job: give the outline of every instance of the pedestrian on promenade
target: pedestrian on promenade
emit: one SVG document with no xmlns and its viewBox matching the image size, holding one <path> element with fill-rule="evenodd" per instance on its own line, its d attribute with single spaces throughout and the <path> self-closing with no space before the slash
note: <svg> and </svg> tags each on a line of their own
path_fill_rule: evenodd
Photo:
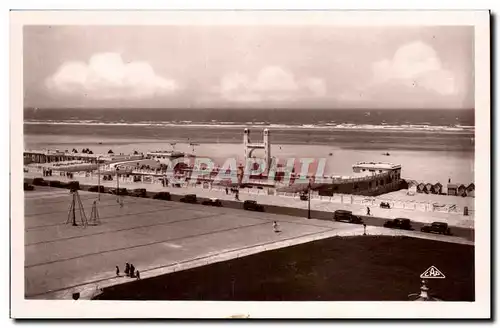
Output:
<svg viewBox="0 0 500 328">
<path fill-rule="evenodd" d="M 138 269 L 136 272 L 136 276 L 137 280 L 140 280 L 140 273 Z"/>
<path fill-rule="evenodd" d="M 225 191 L 225 192 L 227 196 L 229 191 L 227 187 L 226 186 Z"/>
<path fill-rule="evenodd" d="M 370 216 L 371 214 L 370 209 L 371 208 L 367 207 L 367 215 Z"/>
<path fill-rule="evenodd" d="M 120 276 L 120 271 L 118 266 L 116 266 L 116 276 Z"/>
<path fill-rule="evenodd" d="M 135 268 L 133 264 L 130 264 L 130 276 L 132 279 L 135 275 Z"/>
<path fill-rule="evenodd" d="M 129 276 L 130 268 L 130 267 L 129 263 L 126 263 L 125 268 L 125 275 L 128 276 Z"/>
<path fill-rule="evenodd" d="M 273 229 L 275 233 L 278 233 L 279 231 L 278 225 L 276 221 L 273 221 Z"/>
</svg>

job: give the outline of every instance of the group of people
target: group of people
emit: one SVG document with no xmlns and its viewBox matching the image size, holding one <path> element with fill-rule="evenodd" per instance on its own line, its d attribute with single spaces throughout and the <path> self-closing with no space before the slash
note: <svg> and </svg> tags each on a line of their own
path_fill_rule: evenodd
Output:
<svg viewBox="0 0 500 328">
<path fill-rule="evenodd" d="M 52 176 L 52 171 L 51 169 L 47 169 L 43 168 L 43 174 L 44 178 L 46 176 Z"/>
<path fill-rule="evenodd" d="M 125 269 L 124 271 L 126 276 L 129 277 L 133 278 L 135 277 L 138 281 L 140 278 L 140 273 L 138 269 L 137 271 L 133 264 L 129 264 L 128 261 L 125 265 Z M 116 266 L 116 276 L 120 276 L 120 270 L 118 266 Z"/>
<path fill-rule="evenodd" d="M 230 190 L 235 196 L 235 200 L 240 200 L 239 197 L 239 190 L 236 188 L 231 188 Z M 229 190 L 226 186 L 225 191 L 227 196 L 229 194 Z"/>
</svg>

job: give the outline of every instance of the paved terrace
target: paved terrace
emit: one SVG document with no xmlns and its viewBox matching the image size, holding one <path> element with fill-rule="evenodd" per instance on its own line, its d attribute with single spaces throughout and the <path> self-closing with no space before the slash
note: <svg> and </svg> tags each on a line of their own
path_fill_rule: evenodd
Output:
<svg viewBox="0 0 500 328">
<path fill-rule="evenodd" d="M 372 216 L 387 218 L 396 218 L 401 217 L 408 218 L 415 222 L 430 223 L 436 221 L 446 222 L 452 226 L 464 228 L 474 229 L 474 218 L 470 216 L 465 216 L 460 213 L 435 212 L 396 208 L 386 209 L 370 205 L 371 212 Z M 164 187 L 160 184 L 154 183 L 146 183 L 124 182 L 120 181 L 120 187 L 132 189 L 137 188 L 144 188 L 151 192 L 166 191 L 179 195 L 190 194 L 196 194 L 200 197 L 213 198 L 218 198 L 224 200 L 234 200 L 234 195 L 226 195 L 222 187 L 219 189 L 203 189 L 201 186 L 197 187 L 186 187 L 178 188 Z M 307 209 L 308 201 L 302 201 L 297 197 L 291 197 L 271 195 L 266 195 L 264 190 L 260 190 L 258 195 L 251 192 L 257 192 L 258 189 L 242 189 L 240 193 L 240 200 L 255 200 L 262 204 L 288 207 L 292 208 Z M 335 202 L 313 198 L 311 201 L 311 210 L 333 212 L 338 209 L 349 210 L 358 215 L 365 215 L 367 205 L 363 204 L 350 204 Z M 97 177 L 74 177 L 74 179 L 70 179 L 60 176 L 53 176 L 51 177 L 42 177 L 46 180 L 53 180 L 66 181 L 77 180 L 84 184 L 97 185 Z M 103 181 L 101 178 L 101 184 L 106 187 L 116 188 L 116 181 Z M 387 198 L 392 199 L 398 198 L 405 199 L 410 196 L 403 195 L 399 195 L 395 192 L 390 194 Z M 33 172 L 29 172 L 24 174 L 26 178 L 40 177 L 40 174 Z M 448 201 L 450 196 L 443 198 Z M 350 197 L 350 195 L 345 195 L 345 197 Z"/>
<path fill-rule="evenodd" d="M 37 187 L 35 191 L 25 192 L 25 297 L 32 299 L 71 299 L 72 292 L 80 292 L 82 298 L 90 298 L 97 289 L 126 282 L 132 278 L 115 276 L 115 265 L 119 265 L 122 275 L 125 262 L 132 263 L 141 273 L 141 278 L 146 278 L 274 249 L 340 235 L 360 235 L 364 232 L 362 226 L 319 220 L 308 220 L 304 218 L 198 205 L 130 197 L 124 197 L 124 206 L 120 207 L 114 195 L 102 194 L 98 207 L 101 224 L 96 226 L 76 227 L 66 224 L 71 196 L 68 190 L 45 187 Z M 459 237 L 430 235 L 417 232 L 404 232 L 368 226 L 368 234 L 405 234 L 423 238 L 471 244 L 471 242 Z M 97 194 L 81 191 L 80 196 L 88 217 Z M 278 221 L 281 231 L 275 234 L 271 225 L 274 220 Z"/>
</svg>

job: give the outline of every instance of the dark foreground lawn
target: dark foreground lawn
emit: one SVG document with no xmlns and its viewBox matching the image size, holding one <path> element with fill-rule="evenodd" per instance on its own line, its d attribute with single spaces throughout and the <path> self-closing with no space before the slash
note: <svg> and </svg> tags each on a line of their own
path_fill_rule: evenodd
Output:
<svg viewBox="0 0 500 328">
<path fill-rule="evenodd" d="M 474 247 L 470 246 L 404 237 L 370 236 L 359 237 L 337 237 L 264 253 L 153 278 L 137 281 L 108 288 L 96 299 L 107 300 L 227 300 L 250 301 L 304 301 L 308 300 L 331 301 L 375 301 L 380 300 L 405 301 L 410 293 L 419 292 L 420 282 L 419 275 L 433 264 L 446 275 L 446 279 L 429 280 L 430 293 L 446 301 L 474 301 Z"/>
</svg>

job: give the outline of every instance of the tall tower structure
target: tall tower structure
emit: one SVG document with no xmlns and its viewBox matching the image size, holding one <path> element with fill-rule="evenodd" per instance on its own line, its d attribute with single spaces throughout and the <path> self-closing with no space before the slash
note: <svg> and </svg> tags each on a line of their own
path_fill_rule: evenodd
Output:
<svg viewBox="0 0 500 328">
<path fill-rule="evenodd" d="M 245 127 L 244 132 L 243 140 L 244 146 L 245 164 L 249 158 L 252 158 L 252 154 L 255 149 L 264 149 L 264 158 L 267 165 L 266 168 L 266 173 L 268 172 L 271 164 L 271 149 L 270 132 L 268 129 L 264 129 L 263 134 L 263 141 L 260 143 L 252 143 L 250 137 L 250 130 Z"/>
</svg>

